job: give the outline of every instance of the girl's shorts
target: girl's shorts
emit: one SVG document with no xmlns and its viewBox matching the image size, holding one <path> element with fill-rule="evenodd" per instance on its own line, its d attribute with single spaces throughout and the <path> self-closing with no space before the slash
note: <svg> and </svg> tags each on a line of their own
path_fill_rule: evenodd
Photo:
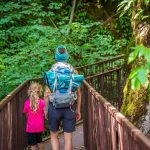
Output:
<svg viewBox="0 0 150 150">
<path fill-rule="evenodd" d="M 74 111 L 69 108 L 55 108 L 51 102 L 49 102 L 48 115 L 48 119 L 49 127 L 50 131 L 58 131 L 60 127 L 60 125 L 62 125 L 63 131 L 66 132 L 70 133 L 71 132 L 75 131 L 76 115 L 75 111 Z"/>
<path fill-rule="evenodd" d="M 38 132 L 36 133 L 27 133 L 28 141 L 28 145 L 35 145 L 42 142 L 42 132 Z"/>
</svg>

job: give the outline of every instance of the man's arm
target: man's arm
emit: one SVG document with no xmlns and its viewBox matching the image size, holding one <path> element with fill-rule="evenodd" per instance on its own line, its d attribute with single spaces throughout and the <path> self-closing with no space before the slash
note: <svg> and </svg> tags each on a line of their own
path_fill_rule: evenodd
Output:
<svg viewBox="0 0 150 150">
<path fill-rule="evenodd" d="M 76 117 L 77 121 L 81 119 L 81 94 L 80 87 L 78 87 L 77 90 L 77 103 L 76 114 L 77 112 Z"/>
<path fill-rule="evenodd" d="M 76 113 L 76 117 L 77 121 L 81 119 L 81 91 L 79 86 L 77 89 L 77 104 Z M 73 71 L 75 72 L 73 73 L 78 74 L 78 71 L 76 70 Z"/>
<path fill-rule="evenodd" d="M 48 94 L 50 93 L 50 89 L 46 86 L 46 88 L 44 94 L 44 104 L 45 102 L 44 106 L 45 104 L 44 110 L 45 118 L 48 119 L 47 117 L 48 111 Z"/>
</svg>

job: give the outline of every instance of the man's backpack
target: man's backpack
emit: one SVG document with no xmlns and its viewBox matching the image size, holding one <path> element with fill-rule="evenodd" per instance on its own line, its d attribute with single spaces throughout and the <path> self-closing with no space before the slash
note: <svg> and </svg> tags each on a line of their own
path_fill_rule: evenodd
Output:
<svg viewBox="0 0 150 150">
<path fill-rule="evenodd" d="M 74 104 L 74 103 L 77 98 L 75 90 L 76 90 L 77 86 L 78 85 L 79 87 L 79 84 L 75 83 L 74 84 L 76 84 L 76 88 L 74 85 L 73 87 L 73 76 L 76 80 L 78 78 L 74 76 L 73 75 L 74 71 L 73 67 L 69 64 L 65 62 L 56 62 L 58 63 L 54 64 L 50 70 L 51 71 L 45 72 L 45 77 L 44 75 L 45 82 L 52 92 L 50 95 L 50 100 L 55 108 L 65 108 L 70 107 L 70 105 Z M 82 77 L 82 82 L 83 80 L 83 75 Z"/>
</svg>

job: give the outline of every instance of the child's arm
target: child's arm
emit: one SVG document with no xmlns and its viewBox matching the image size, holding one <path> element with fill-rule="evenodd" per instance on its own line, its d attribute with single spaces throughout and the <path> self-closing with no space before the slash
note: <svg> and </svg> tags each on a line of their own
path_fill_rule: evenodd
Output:
<svg viewBox="0 0 150 150">
<path fill-rule="evenodd" d="M 77 104 L 76 113 L 76 117 L 77 121 L 81 119 L 81 94 L 80 87 L 78 87 L 77 90 Z"/>
</svg>

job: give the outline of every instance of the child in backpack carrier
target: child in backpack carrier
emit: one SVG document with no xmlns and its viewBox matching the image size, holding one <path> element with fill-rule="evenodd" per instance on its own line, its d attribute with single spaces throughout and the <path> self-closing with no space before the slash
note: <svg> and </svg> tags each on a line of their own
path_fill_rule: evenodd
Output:
<svg viewBox="0 0 150 150">
<path fill-rule="evenodd" d="M 26 129 L 27 136 L 28 140 L 28 145 L 32 146 L 31 147 L 31 150 L 36 150 L 37 146 L 39 150 L 44 150 L 42 142 L 42 133 L 44 130 L 44 103 L 43 99 L 40 98 L 40 96 L 42 92 L 42 87 L 38 82 L 37 84 L 36 82 L 31 84 L 28 90 L 28 93 L 29 99 L 26 100 L 24 104 L 23 114 L 24 113 L 25 113 L 27 118 Z"/>
</svg>

